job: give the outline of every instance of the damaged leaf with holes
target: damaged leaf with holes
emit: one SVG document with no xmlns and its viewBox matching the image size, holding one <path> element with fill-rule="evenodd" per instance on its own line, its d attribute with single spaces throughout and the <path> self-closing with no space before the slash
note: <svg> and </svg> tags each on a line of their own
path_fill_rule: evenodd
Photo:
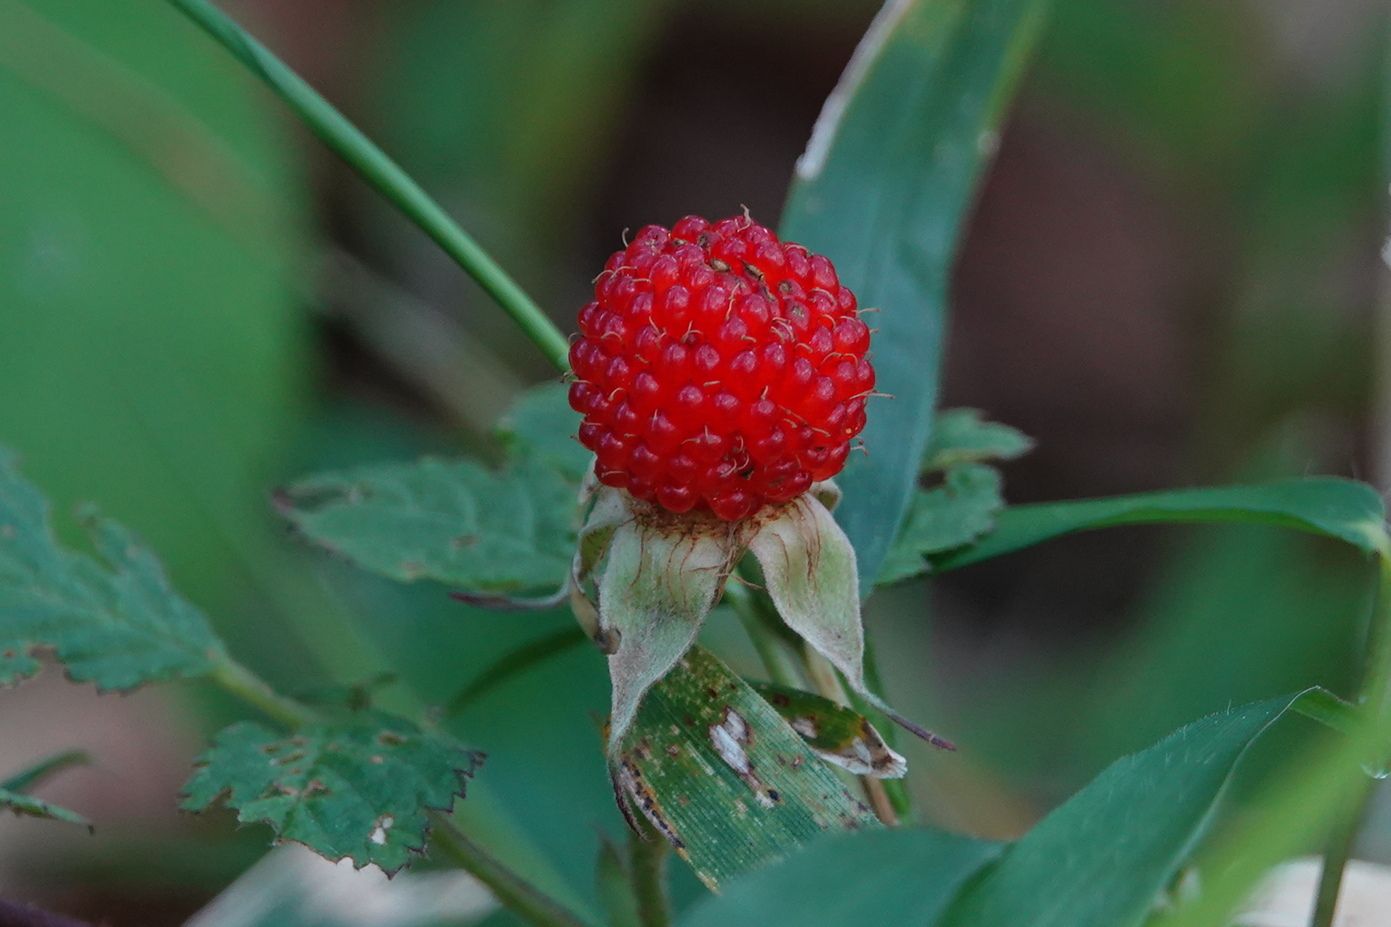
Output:
<svg viewBox="0 0 1391 927">
<path fill-rule="evenodd" d="M 195 773 L 184 788 L 183 809 L 201 812 L 220 801 L 237 812 L 239 822 L 269 824 L 279 842 L 298 842 L 331 859 L 349 858 L 357 868 L 374 863 L 389 873 L 399 870 L 426 847 L 430 810 L 448 811 L 484 757 L 443 732 L 422 729 L 402 719 L 374 713 L 341 725 L 310 725 L 288 736 L 253 722 L 238 723 L 222 731 L 199 761 Z"/>
<path fill-rule="evenodd" d="M 785 854 L 827 832 L 878 826 L 878 821 L 766 700 L 709 652 L 698 646 L 691 648 L 676 669 L 650 690 L 620 748 L 617 779 L 629 808 L 647 817 L 708 886 L 717 887 L 725 880 Z"/>
<path fill-rule="evenodd" d="M 65 549 L 54 535 L 47 499 L 18 473 L 15 456 L 0 447 L 0 685 L 12 684 L 39 671 L 35 650 L 51 650 L 73 681 L 94 683 L 99 690 L 127 691 L 145 683 L 200 676 L 209 673 L 225 652 L 203 613 L 173 590 L 158 559 L 122 527 L 87 510 L 81 517 L 99 557 Z"/>
</svg>

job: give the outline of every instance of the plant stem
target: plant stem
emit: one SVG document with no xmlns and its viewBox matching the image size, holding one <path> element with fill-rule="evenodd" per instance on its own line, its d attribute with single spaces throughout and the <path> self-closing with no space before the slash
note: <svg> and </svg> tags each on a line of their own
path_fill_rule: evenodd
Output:
<svg viewBox="0 0 1391 927">
<path fill-rule="evenodd" d="M 266 682 L 250 670 L 229 656 L 223 656 L 214 669 L 210 678 L 226 691 L 259 709 L 269 716 L 291 727 L 303 725 L 317 720 L 317 713 L 310 707 L 278 693 Z"/>
<path fill-rule="evenodd" d="M 737 575 L 731 577 L 725 589 L 725 598 L 735 610 L 771 681 L 781 685 L 796 687 L 802 685 L 802 672 L 794 656 L 766 625 L 754 594 L 740 582 Z"/>
<path fill-rule="evenodd" d="M 1351 853 L 1359 828 L 1363 808 L 1370 793 L 1370 782 L 1362 782 L 1335 822 L 1325 851 L 1311 923 L 1311 927 L 1333 927 L 1343 874 Z"/>
<path fill-rule="evenodd" d="M 517 283 L 411 178 L 404 170 L 291 69 L 243 29 L 206 0 L 169 0 L 259 77 L 304 121 L 311 131 L 453 258 L 511 317 L 559 371 L 568 369 L 568 340 Z"/>
<path fill-rule="evenodd" d="M 641 833 L 635 833 L 630 836 L 630 851 L 634 892 L 637 903 L 640 927 L 669 927 L 671 922 L 669 901 L 666 888 L 666 863 L 668 856 L 666 839 L 657 833 L 644 821 Z"/>
<path fill-rule="evenodd" d="M 502 905 L 537 927 L 588 927 L 584 921 L 501 863 L 490 854 L 459 831 L 448 816 L 438 812 L 433 815 L 435 826 L 431 845 L 451 857 L 458 865 L 488 887 Z"/>
<path fill-rule="evenodd" d="M 1376 752 L 1368 761 L 1380 770 L 1387 762 L 1386 735 L 1391 728 L 1391 543 L 1384 534 L 1379 545 L 1377 591 L 1367 634 L 1366 657 L 1360 689 L 1359 701 L 1372 716 L 1377 735 Z M 1350 858 L 1365 806 L 1372 792 L 1371 781 L 1363 780 L 1348 800 L 1345 810 L 1336 820 L 1325 851 L 1311 927 L 1332 927 L 1346 864 Z"/>
</svg>

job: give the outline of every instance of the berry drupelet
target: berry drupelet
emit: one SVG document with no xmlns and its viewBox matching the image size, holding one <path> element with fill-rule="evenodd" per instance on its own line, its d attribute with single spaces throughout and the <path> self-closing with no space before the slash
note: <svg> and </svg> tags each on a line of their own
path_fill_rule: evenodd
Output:
<svg viewBox="0 0 1391 927">
<path fill-rule="evenodd" d="M 766 504 L 787 502 L 842 470 L 852 440 L 865 426 L 865 404 L 876 379 L 867 355 L 871 332 L 858 317 L 855 294 L 841 284 L 830 261 L 796 244 L 780 242 L 773 232 L 742 215 L 713 222 L 689 215 L 669 229 L 645 226 L 627 247 L 611 256 L 595 283 L 594 299 L 579 312 L 580 333 L 569 354 L 575 379 L 568 392 L 571 406 L 584 417 L 577 437 L 595 455 L 598 480 L 676 513 L 705 509 L 727 522 L 745 518 Z"/>
</svg>

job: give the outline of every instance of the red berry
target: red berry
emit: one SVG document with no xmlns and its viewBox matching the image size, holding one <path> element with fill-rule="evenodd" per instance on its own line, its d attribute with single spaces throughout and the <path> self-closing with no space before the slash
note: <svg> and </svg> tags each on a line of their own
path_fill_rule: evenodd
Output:
<svg viewBox="0 0 1391 927">
<path fill-rule="evenodd" d="M 856 315 L 857 301 L 828 260 L 796 244 L 780 242 L 773 232 L 742 215 L 713 222 L 689 215 L 669 229 L 648 225 L 608 261 L 594 288 L 594 298 L 579 313 L 580 336 L 572 347 L 570 405 L 584 416 L 578 437 L 596 455 L 598 479 L 677 513 L 701 509 L 729 521 L 743 519 L 767 504 L 788 501 L 843 469 L 851 441 L 865 425 L 865 398 L 874 386 L 874 371 L 867 358 L 871 332 Z"/>
</svg>

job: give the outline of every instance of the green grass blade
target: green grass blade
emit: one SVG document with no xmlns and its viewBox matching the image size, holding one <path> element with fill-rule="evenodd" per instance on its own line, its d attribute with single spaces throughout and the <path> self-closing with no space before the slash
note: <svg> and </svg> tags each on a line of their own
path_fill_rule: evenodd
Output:
<svg viewBox="0 0 1391 927">
<path fill-rule="evenodd" d="M 1385 510 L 1380 496 L 1366 484 L 1338 478 L 1310 478 L 1279 481 L 1261 485 L 1173 490 L 1105 498 L 1014 506 L 998 514 L 995 529 L 974 545 L 933 558 L 933 565 L 938 571 L 969 565 L 1071 533 L 1121 525 L 1175 523 L 1244 523 L 1287 527 L 1344 541 L 1369 554 L 1386 547 Z"/>
<path fill-rule="evenodd" d="M 527 293 L 397 164 L 299 76 L 247 32 L 206 0 L 169 0 L 267 84 L 290 107 L 320 139 L 428 235 L 478 283 L 508 313 L 558 370 L 568 368 L 568 341 Z"/>
<path fill-rule="evenodd" d="M 882 310 L 866 319 L 879 329 L 873 346 L 879 389 L 895 397 L 873 401 L 864 438 L 868 455 L 854 455 L 839 479 L 846 497 L 836 513 L 859 557 L 862 596 L 869 591 L 909 505 L 928 441 L 936 397 L 949 270 L 976 182 L 988 160 L 1001 114 L 1043 17 L 1041 0 L 890 0 L 874 22 L 822 112 L 797 170 L 779 230 L 783 236 L 829 256 L 864 307 Z"/>
</svg>

